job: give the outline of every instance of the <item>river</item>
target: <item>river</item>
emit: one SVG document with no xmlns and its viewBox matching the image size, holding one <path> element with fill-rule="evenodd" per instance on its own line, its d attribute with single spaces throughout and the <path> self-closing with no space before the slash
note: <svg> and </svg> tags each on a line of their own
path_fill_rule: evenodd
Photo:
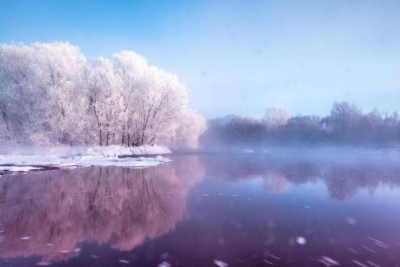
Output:
<svg viewBox="0 0 400 267">
<path fill-rule="evenodd" d="M 177 155 L 171 157 L 174 161 L 157 167 L 141 169 L 132 169 L 117 167 L 98 167 L 30 172 L 26 174 L 4 175 L 0 178 L 0 266 L 165 266 L 381 266 L 400 266 L 400 164 L 396 161 L 330 158 L 272 157 L 245 155 Z"/>
</svg>

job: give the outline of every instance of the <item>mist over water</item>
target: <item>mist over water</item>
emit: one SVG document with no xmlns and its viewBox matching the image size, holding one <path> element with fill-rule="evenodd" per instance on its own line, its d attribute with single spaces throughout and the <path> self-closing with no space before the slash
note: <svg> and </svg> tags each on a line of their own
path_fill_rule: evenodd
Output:
<svg viewBox="0 0 400 267">
<path fill-rule="evenodd" d="M 22 266 L 48 263 L 54 266 L 98 266 L 119 265 L 128 263 L 134 266 L 156 266 L 164 262 L 177 266 L 212 266 L 216 259 L 233 266 L 260 266 L 271 262 L 276 266 L 321 266 L 330 261 L 346 266 L 353 266 L 355 261 L 365 264 L 369 261 L 380 266 L 395 266 L 399 264 L 400 240 L 399 221 L 400 167 L 397 160 L 391 158 L 371 159 L 353 156 L 353 161 L 337 156 L 273 156 L 248 155 L 236 155 L 170 156 L 174 161 L 165 165 L 146 169 L 131 169 L 110 167 L 38 172 L 13 175 L 3 175 L 0 180 L 0 266 Z"/>
</svg>

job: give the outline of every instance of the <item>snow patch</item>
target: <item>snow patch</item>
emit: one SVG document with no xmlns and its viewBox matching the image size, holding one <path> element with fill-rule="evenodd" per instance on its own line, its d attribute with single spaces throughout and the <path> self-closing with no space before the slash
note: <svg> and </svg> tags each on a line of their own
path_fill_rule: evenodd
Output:
<svg viewBox="0 0 400 267">
<path fill-rule="evenodd" d="M 171 151 L 167 147 L 161 146 L 153 146 L 147 145 L 136 147 L 129 147 L 114 145 L 109 146 L 94 146 L 92 147 L 78 146 L 71 147 L 67 146 L 47 147 L 25 146 L 9 147 L 2 146 L 0 149 L 0 155 L 37 155 L 46 156 L 51 155 L 57 157 L 90 156 L 103 156 L 114 157 L 124 155 L 158 155 L 171 154 Z"/>
<path fill-rule="evenodd" d="M 97 156 L 116 157 L 124 155 L 158 155 L 171 154 L 171 151 L 167 147 L 159 146 L 153 146 L 147 145 L 136 147 L 126 147 L 114 145 L 106 147 L 93 147 L 84 149 L 80 149 L 76 155 L 91 156 Z"/>
<path fill-rule="evenodd" d="M 5 151 L 0 152 L 0 167 L 0 171 L 8 171 L 12 172 L 36 170 L 43 168 L 32 166 L 48 166 L 70 168 L 79 167 L 102 166 L 132 167 L 136 168 L 141 167 L 150 167 L 159 165 L 171 161 L 161 155 L 172 153 L 167 147 L 155 146 L 130 147 L 114 146 L 107 147 L 100 147 L 82 148 L 76 147 L 46 148 L 21 148 L 21 150 Z M 138 154 L 149 155 L 158 155 L 155 157 L 129 157 L 119 158 L 119 156 L 140 155 Z M 15 165 L 13 166 L 3 166 L 5 165 Z"/>
<path fill-rule="evenodd" d="M 38 167 L 24 166 L 0 166 L 0 171 L 20 172 L 26 172 L 28 171 L 41 169 L 43 169 Z"/>
</svg>

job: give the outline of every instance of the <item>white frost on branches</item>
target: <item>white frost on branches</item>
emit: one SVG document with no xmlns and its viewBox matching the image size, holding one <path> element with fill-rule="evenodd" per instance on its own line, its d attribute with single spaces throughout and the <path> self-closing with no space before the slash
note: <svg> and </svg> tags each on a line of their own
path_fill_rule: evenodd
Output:
<svg viewBox="0 0 400 267">
<path fill-rule="evenodd" d="M 89 60 L 82 54 L 79 47 L 62 42 L 34 43 L 29 46 L 22 44 L 0 45 L 0 144 L 67 145 L 98 145 L 103 146 L 116 145 L 133 146 L 161 144 L 182 147 L 197 147 L 199 136 L 206 130 L 206 121 L 187 106 L 188 98 L 186 89 L 177 76 L 148 64 L 146 59 L 130 51 L 124 51 L 113 55 L 113 60 L 101 58 Z"/>
</svg>

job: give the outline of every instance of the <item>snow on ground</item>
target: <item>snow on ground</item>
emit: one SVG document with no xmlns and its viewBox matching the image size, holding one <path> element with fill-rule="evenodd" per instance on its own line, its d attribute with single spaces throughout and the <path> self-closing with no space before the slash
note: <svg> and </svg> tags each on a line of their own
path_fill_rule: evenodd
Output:
<svg viewBox="0 0 400 267">
<path fill-rule="evenodd" d="M 17 172 L 24 172 L 32 170 L 37 170 L 42 168 L 27 166 L 0 166 L 0 171 L 4 171 Z"/>
<path fill-rule="evenodd" d="M 93 156 L 97 155 L 108 156 L 133 155 L 157 155 L 170 154 L 171 152 L 167 147 L 159 146 L 152 146 L 148 145 L 137 147 L 127 147 L 115 145 L 110 146 L 102 147 L 99 146 L 91 147 L 78 147 L 80 146 L 72 147 L 65 146 L 55 147 L 45 147 L 23 146 L 18 146 L 0 147 L 0 155 L 51 155 L 59 157 L 84 156 Z"/>
<path fill-rule="evenodd" d="M 156 166 L 163 163 L 169 162 L 170 160 L 161 156 L 163 154 L 170 154 L 171 152 L 168 148 L 157 146 L 149 146 L 135 147 L 131 148 L 118 146 L 110 146 L 106 147 L 54 147 L 48 148 L 26 147 L 18 147 L 2 148 L 0 152 L 0 165 L 14 165 L 12 166 L 0 166 L 0 171 L 27 171 L 41 169 L 40 165 L 60 167 L 76 167 L 103 166 L 134 167 L 147 167 Z M 117 156 L 128 155 L 151 155 L 159 155 L 155 157 L 120 158 Z"/>
</svg>

